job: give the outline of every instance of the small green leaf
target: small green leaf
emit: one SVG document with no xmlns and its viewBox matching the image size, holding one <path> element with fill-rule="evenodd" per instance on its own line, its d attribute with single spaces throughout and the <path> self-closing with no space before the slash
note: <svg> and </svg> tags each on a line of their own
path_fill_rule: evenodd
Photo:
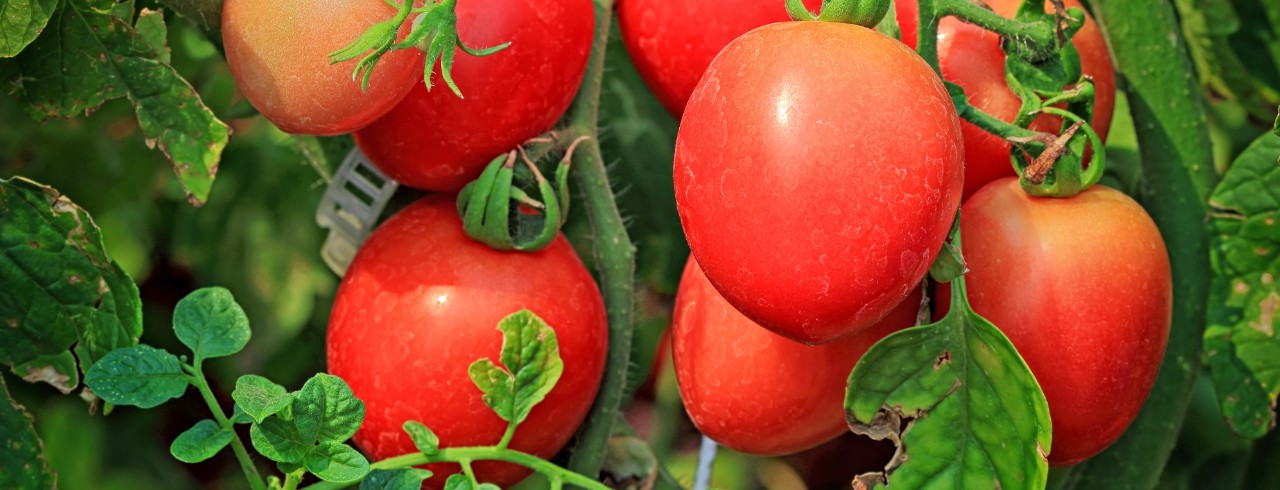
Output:
<svg viewBox="0 0 1280 490">
<path fill-rule="evenodd" d="M 525 419 L 536 404 L 540 403 L 556 384 L 563 372 L 563 363 L 559 355 L 558 344 L 555 332 L 540 318 L 529 310 L 522 310 L 508 316 L 499 322 L 498 329 L 503 332 L 504 338 L 500 359 L 505 368 L 496 365 L 488 359 L 478 360 L 470 366 L 469 373 L 471 378 L 484 394 L 483 400 L 501 419 L 518 424 Z"/>
<path fill-rule="evenodd" d="M 888 488 L 973 488 L 1044 489 L 1048 472 L 1046 454 L 1051 442 L 1051 424 L 1046 400 L 1029 368 L 1010 342 L 998 329 L 968 308 L 963 275 L 952 283 L 952 310 L 937 323 L 902 330 L 879 341 L 859 361 L 850 376 L 845 404 L 846 417 L 852 430 L 879 440 L 890 439 L 901 449 L 887 467 Z M 885 484 L 885 472 L 860 475 L 858 480 L 869 488 Z"/>
<path fill-rule="evenodd" d="M 42 32 L 55 11 L 58 4 L 58 0 L 0 0 L 0 58 L 12 57 L 18 54 Z"/>
<path fill-rule="evenodd" d="M 41 442 L 34 429 L 32 417 L 25 408 L 13 400 L 10 396 L 3 376 L 0 376 L 0 488 L 17 489 L 53 488 L 55 479 L 45 459 Z"/>
<path fill-rule="evenodd" d="M 107 402 L 119 405 L 130 405 L 142 408 L 152 408 L 170 399 L 181 397 L 188 385 L 188 376 L 183 372 L 180 360 L 168 352 L 145 345 L 139 345 L 112 351 L 96 363 L 85 376 L 85 384 L 98 396 Z"/>
<path fill-rule="evenodd" d="M 295 463 L 301 461 L 314 446 L 313 441 L 300 435 L 296 426 L 291 422 L 273 416 L 266 418 L 263 422 L 251 424 L 250 433 L 251 442 L 255 449 L 265 457 L 273 461 Z"/>
<path fill-rule="evenodd" d="M 424 454 L 433 454 L 437 452 L 439 447 L 439 439 L 430 429 L 420 422 L 410 420 L 403 423 L 403 430 L 408 434 L 418 450 Z"/>
<path fill-rule="evenodd" d="M 360 482 L 359 490 L 419 490 L 422 486 L 422 482 L 432 475 L 431 471 L 415 468 L 399 468 L 395 469 L 374 469 Z"/>
<path fill-rule="evenodd" d="M 269 416 L 277 414 L 292 403 L 293 397 L 285 388 L 263 377 L 255 375 L 243 375 L 237 381 L 231 396 L 240 410 L 259 423 Z"/>
<path fill-rule="evenodd" d="M 353 436 L 364 420 L 365 404 L 356 397 L 345 381 L 336 376 L 320 373 L 307 381 L 293 402 L 293 414 L 299 431 L 308 441 L 335 442 L 342 442 Z"/>
<path fill-rule="evenodd" d="M 353 482 L 359 480 L 369 473 L 369 461 L 357 451 L 346 444 L 331 442 L 322 442 L 308 453 L 305 458 L 305 466 L 307 470 L 324 480 L 332 482 L 344 483 Z"/>
<path fill-rule="evenodd" d="M 170 452 L 175 458 L 186 463 L 195 463 L 206 460 L 215 455 L 230 443 L 234 436 L 231 431 L 222 429 L 214 420 L 204 419 L 178 436 L 171 445 Z"/>
<path fill-rule="evenodd" d="M 951 240 L 945 241 L 942 248 L 929 269 L 930 277 L 937 282 L 944 283 L 950 282 L 956 278 L 968 272 L 967 266 L 960 250 Z M 953 221 L 951 235 L 955 234 L 960 222 L 958 218 Z"/>
<path fill-rule="evenodd" d="M 1259 438 L 1276 424 L 1275 406 L 1280 390 L 1280 338 L 1276 333 L 1280 326 L 1280 285 L 1276 281 L 1280 273 L 1280 137 L 1269 133 L 1258 138 L 1233 162 L 1210 198 L 1213 208 L 1208 226 L 1211 243 L 1210 255 L 1213 271 L 1207 315 L 1209 324 L 1204 335 L 1204 352 L 1222 410 L 1233 430 L 1244 437 Z"/>
<path fill-rule="evenodd" d="M 207 358 L 223 357 L 237 353 L 247 344 L 251 334 L 246 314 L 227 289 L 219 287 L 211 287 L 197 290 L 179 301 L 174 312 L 174 331 L 181 342 L 193 351 L 197 362 Z"/>
<path fill-rule="evenodd" d="M 493 484 L 487 483 L 482 483 L 478 485 L 474 484 L 466 475 L 459 473 L 450 476 L 445 482 L 444 490 L 501 490 L 501 488 Z"/>
</svg>

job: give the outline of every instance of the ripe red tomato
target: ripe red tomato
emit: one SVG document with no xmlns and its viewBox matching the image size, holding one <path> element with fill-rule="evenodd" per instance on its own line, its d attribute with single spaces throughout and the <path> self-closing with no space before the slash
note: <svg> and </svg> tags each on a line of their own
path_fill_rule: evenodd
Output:
<svg viewBox="0 0 1280 490">
<path fill-rule="evenodd" d="M 712 63 L 686 106 L 675 149 L 674 180 L 679 216 L 694 256 L 709 279 L 731 304 L 761 325 L 796 341 L 824 343 L 866 328 L 883 319 L 921 281 L 947 234 L 959 203 L 963 168 L 960 126 L 952 102 L 940 79 L 920 57 L 897 41 L 860 26 L 822 22 L 788 22 L 760 27 L 730 43 Z"/>
<path fill-rule="evenodd" d="M 387 112 L 404 97 L 415 83 L 421 84 L 422 54 L 414 50 L 396 51 L 383 57 L 372 74 L 366 92 L 351 78 L 356 60 L 330 65 L 328 54 L 349 44 L 374 24 L 394 17 L 395 9 L 380 1 L 333 1 L 319 6 L 314 2 L 295 0 L 225 0 L 222 13 L 222 31 L 227 62 L 238 87 L 253 106 L 286 133 L 333 135 L 351 132 L 367 125 Z"/>
<path fill-rule="evenodd" d="M 665 0 L 619 0 L 617 7 L 618 21 L 623 43 L 644 82 L 669 112 L 678 119 L 697 83 L 713 59 L 730 41 L 755 28 L 771 23 L 790 21 L 784 3 L 779 0 L 744 0 L 740 1 L 706 0 L 673 1 Z M 804 0 L 812 11 L 821 5 L 821 0 Z"/>
<path fill-rule="evenodd" d="M 686 265 L 677 296 L 673 322 L 672 349 L 678 384 L 688 415 L 701 432 L 721 444 L 738 451 L 761 455 L 789 454 L 811 448 L 848 431 L 843 410 L 846 381 L 856 362 L 868 348 L 886 335 L 914 324 L 920 301 L 918 288 L 881 322 L 862 332 L 818 347 L 801 344 L 768 331 L 737 311 L 714 289 L 692 258 Z"/>
<path fill-rule="evenodd" d="M 972 309 L 1004 331 L 1024 358 L 1045 392 L 1053 425 L 1053 439 L 1048 461 L 1054 465 L 1071 465 L 1095 455 L 1117 439 L 1139 412 L 1157 376 L 1170 329 L 1172 293 L 1170 267 L 1164 243 L 1153 221 L 1137 203 L 1117 190 L 1097 185 L 1076 196 L 1063 199 L 1030 197 L 1021 190 L 1016 178 L 1005 178 L 987 185 L 964 204 L 962 219 L 963 253 L 970 271 L 966 277 Z M 950 297 L 942 290 L 938 298 Z"/>
<path fill-rule="evenodd" d="M 1013 121 L 1022 102 L 1008 87 L 1004 73 L 1005 55 L 1000 46 L 1000 36 L 950 16 L 942 20 L 938 29 L 938 51 L 940 67 L 944 78 L 963 87 L 973 106 L 1004 121 Z M 1090 124 L 1104 141 L 1111 123 L 1115 100 L 1115 73 L 1111 58 L 1100 29 L 1086 12 L 1084 25 L 1071 40 L 1080 54 L 1083 73 L 1093 78 L 1096 89 L 1094 111 Z M 963 126 L 966 165 L 964 193 L 966 199 L 986 184 L 1001 177 L 1016 175 L 1009 158 L 1010 146 L 1008 142 L 966 122 Z M 918 18 L 918 4 L 910 1 L 894 2 L 904 41 L 909 46 L 916 46 Z M 1031 129 L 1056 134 L 1061 130 L 1061 118 L 1054 116 L 1041 116 L 1033 122 Z M 1022 0 L 987 0 L 987 4 L 996 12 L 1007 17 L 1013 17 Z M 1066 0 L 1065 6 L 1082 7 L 1077 0 Z"/>
<path fill-rule="evenodd" d="M 437 191 L 456 191 L 478 176 L 490 160 L 552 127 L 569 105 L 581 81 L 593 37 L 594 21 L 592 0 L 458 0 L 457 7 L 459 37 L 468 46 L 482 48 L 512 42 L 509 47 L 490 56 L 475 57 L 459 52 L 453 66 L 452 76 L 466 98 L 459 98 L 446 87 L 437 66 L 433 89 L 428 92 L 423 84 L 416 84 L 403 101 L 383 117 L 355 134 L 355 141 L 372 162 L 391 177 L 412 187 Z"/>
<path fill-rule="evenodd" d="M 468 365 L 481 358 L 498 359 L 503 337 L 495 325 L 507 315 L 527 307 L 556 330 L 565 370 L 557 385 L 518 428 L 509 447 L 549 458 L 568 441 L 589 410 L 601 381 L 607 345 L 607 319 L 601 296 L 592 278 L 563 236 L 537 253 L 499 252 L 464 236 L 452 196 L 431 195 L 404 209 L 380 226 L 365 242 L 344 277 L 333 306 L 327 340 L 329 372 L 345 379 L 367 408 L 366 420 L 353 439 L 374 460 L 416 451 L 401 427 L 406 420 L 419 420 L 437 433 L 443 447 L 496 444 L 508 425 L 489 410 L 468 375 Z M 508 487 L 529 474 L 524 468 L 504 463 L 482 462 L 473 465 L 480 480 Z M 428 465 L 435 474 L 427 488 L 441 488 L 447 476 L 460 470 L 456 465 Z"/>
</svg>

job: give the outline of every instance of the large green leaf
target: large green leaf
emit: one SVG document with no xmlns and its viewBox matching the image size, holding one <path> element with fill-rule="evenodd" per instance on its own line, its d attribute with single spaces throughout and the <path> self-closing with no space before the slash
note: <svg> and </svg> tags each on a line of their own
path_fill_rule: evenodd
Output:
<svg viewBox="0 0 1280 490">
<path fill-rule="evenodd" d="M 4 378 L 0 375 L 0 488 L 17 489 L 44 489 L 53 488 L 55 480 L 44 458 L 41 443 L 32 426 L 33 421 L 31 416 L 25 409 L 10 397 Z"/>
<path fill-rule="evenodd" d="M 1032 373 L 1009 340 L 997 328 L 968 308 L 962 276 L 952 283 L 952 310 L 937 323 L 906 329 L 882 339 L 863 356 L 850 375 L 845 406 L 850 428 L 856 433 L 893 441 L 900 449 L 886 469 L 889 488 L 973 488 L 1042 489 L 1046 484 L 1048 469 L 1046 454 L 1051 442 L 1051 426 L 1047 402 Z M 869 487 L 885 484 L 885 473 L 862 474 L 857 479 Z"/>
<path fill-rule="evenodd" d="M 1175 0 L 1175 4 L 1181 17 L 1181 26 L 1188 43 L 1188 50 L 1195 65 L 1201 81 L 1209 90 L 1221 96 L 1238 102 L 1256 117 L 1269 118 L 1272 108 L 1280 99 L 1280 95 L 1275 87 L 1270 86 L 1249 71 L 1260 63 L 1245 63 L 1235 50 L 1230 41 L 1230 37 L 1241 29 L 1241 20 L 1231 2 L 1220 0 Z"/>
<path fill-rule="evenodd" d="M 16 55 L 36 38 L 44 29 L 54 12 L 58 0 L 0 0 L 0 57 L 11 57 Z"/>
<path fill-rule="evenodd" d="M 229 138 L 229 127 L 217 119 L 187 82 L 166 62 L 167 50 L 154 44 L 164 38 L 163 23 L 155 22 L 159 12 L 143 10 L 136 25 L 132 23 L 132 4 L 118 4 L 112 0 L 64 0 L 54 14 L 47 29 L 14 59 L 0 59 L 0 86 L 26 103 L 29 114 L 38 120 L 54 117 L 73 117 L 96 109 L 106 100 L 127 97 L 134 106 L 139 125 L 149 145 L 158 146 L 169 157 L 190 201 L 198 206 L 208 198 L 220 155 Z"/>
<path fill-rule="evenodd" d="M 0 264 L 0 321 L 6 328 L 0 328 L 0 364 L 27 365 L 25 372 L 45 370 L 41 378 L 78 378 L 66 361 L 73 343 L 82 369 L 86 369 L 111 350 L 136 344 L 141 332 L 141 304 L 136 286 L 106 254 L 98 228 L 88 214 L 54 189 L 24 179 L 0 180 Z"/>
<path fill-rule="evenodd" d="M 173 442 L 170 447 L 170 452 L 176 459 L 188 463 L 195 463 L 209 459 L 229 444 L 235 436 L 232 431 L 223 429 L 214 421 L 209 419 L 205 419 L 200 421 L 194 426 L 180 434 Z"/>
<path fill-rule="evenodd" d="M 483 401 L 503 420 L 518 424 L 526 418 L 534 406 L 542 401 L 559 379 L 563 371 L 563 363 L 559 355 L 558 344 L 555 333 L 543 320 L 529 310 L 522 310 L 506 317 L 499 322 L 498 329 L 503 332 L 504 338 L 500 359 L 502 367 L 487 359 L 475 361 L 469 368 L 470 377 L 483 393 Z"/>
<path fill-rule="evenodd" d="M 1275 423 L 1275 403 L 1280 390 L 1280 338 L 1275 334 L 1280 322 L 1280 287 L 1275 281 L 1280 274 L 1280 176 L 1280 136 L 1268 133 L 1260 137 L 1235 160 L 1212 195 L 1210 203 L 1215 208 L 1208 225 L 1212 240 L 1211 257 L 1214 272 L 1208 310 L 1209 326 L 1205 333 L 1205 351 L 1210 373 L 1228 421 L 1239 434 L 1253 438 L 1262 437 Z"/>
<path fill-rule="evenodd" d="M 366 408 L 363 402 L 357 398 L 345 381 L 336 376 L 320 373 L 307 381 L 295 398 L 292 405 L 294 421 L 299 432 L 307 441 L 331 442 L 338 443 L 346 440 L 353 436 L 363 422 Z"/>
</svg>

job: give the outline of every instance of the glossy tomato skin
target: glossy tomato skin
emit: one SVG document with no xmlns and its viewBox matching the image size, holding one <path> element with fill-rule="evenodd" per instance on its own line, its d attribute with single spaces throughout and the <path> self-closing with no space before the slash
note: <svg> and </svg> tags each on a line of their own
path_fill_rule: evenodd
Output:
<svg viewBox="0 0 1280 490">
<path fill-rule="evenodd" d="M 875 325 L 920 282 L 948 232 L 959 203 L 963 170 L 963 152 L 958 119 L 946 90 L 927 64 L 901 43 L 859 26 L 821 22 L 793 22 L 767 25 L 738 38 L 721 52 L 700 82 L 685 110 L 675 149 L 674 180 L 679 215 L 691 250 L 709 279 L 731 304 L 761 325 L 794 340 L 813 344 L 827 342 Z"/>
<path fill-rule="evenodd" d="M 619 0 L 617 7 L 618 22 L 623 44 L 646 85 L 672 115 L 679 119 L 697 83 L 713 59 L 730 41 L 755 28 L 772 23 L 790 21 L 783 2 L 771 0 L 697 0 L 681 1 L 659 0 Z M 805 5 L 815 12 L 822 0 L 805 0 Z"/>
<path fill-rule="evenodd" d="M 447 88 L 436 66 L 433 87 L 429 92 L 423 84 L 416 84 L 402 102 L 377 121 L 354 135 L 361 150 L 384 172 L 403 184 L 432 191 L 456 191 L 478 176 L 490 160 L 551 128 L 570 104 L 582 80 L 594 28 L 592 0 L 458 0 L 457 7 L 459 37 L 467 46 L 482 48 L 512 42 L 509 47 L 490 56 L 476 57 L 458 52 L 451 74 L 465 98 L 459 98 Z"/>
<path fill-rule="evenodd" d="M 821 346 L 811 346 L 792 341 L 759 326 L 730 305 L 707 280 L 693 259 L 687 262 L 677 296 L 673 321 L 672 348 L 677 380 L 687 413 L 701 432 L 721 444 L 740 452 L 761 455 L 788 454 L 812 448 L 848 431 L 843 410 L 846 380 L 857 361 L 876 341 L 893 332 L 914 324 L 921 299 L 917 289 L 881 322 L 862 332 Z"/>
<path fill-rule="evenodd" d="M 1004 74 L 1005 55 L 1000 46 L 1000 36 L 950 16 L 940 22 L 938 30 L 938 51 L 940 67 L 944 78 L 961 86 L 974 107 L 1009 123 L 1015 118 L 1021 102 L 1008 87 Z M 1101 32 L 1095 21 L 1086 12 L 1084 25 L 1072 39 L 1080 56 L 1083 73 L 1093 78 L 1096 89 L 1094 111 L 1090 124 L 1104 141 L 1109 131 L 1115 104 L 1115 73 L 1111 57 Z M 964 195 L 966 199 L 989 182 L 1002 177 L 1016 175 L 1010 160 L 1010 143 L 966 122 L 963 126 L 966 166 Z M 894 2 L 904 41 L 909 46 L 916 46 L 918 19 L 917 3 L 909 2 Z M 1022 0 L 986 0 L 987 5 L 1004 17 L 1013 17 Z M 1032 123 L 1032 129 L 1053 134 L 1060 132 L 1061 118 L 1054 116 L 1041 116 Z M 1082 7 L 1077 0 L 1066 0 L 1066 7 Z"/>
<path fill-rule="evenodd" d="M 1117 190 L 1097 185 L 1076 196 L 1063 199 L 1027 197 L 1015 178 L 1004 178 L 988 184 L 964 204 L 961 223 L 963 253 L 970 271 L 966 276 L 972 309 L 1002 330 L 1025 359 L 1046 394 L 1053 425 L 1053 440 L 1048 462 L 1053 465 L 1072 465 L 1095 455 L 1116 440 L 1137 415 L 1156 380 L 1170 329 L 1172 292 L 1170 268 L 1164 243 L 1153 221 L 1137 203 Z"/>
<path fill-rule="evenodd" d="M 497 252 L 464 236 L 452 196 L 435 195 L 422 199 L 389 219 L 367 239 L 344 277 L 333 306 L 327 339 L 329 373 L 343 377 L 366 406 L 366 419 L 354 439 L 358 446 L 375 460 L 416 451 L 401 427 L 406 420 L 420 420 L 439 436 L 442 447 L 496 444 L 507 425 L 486 407 L 467 373 L 470 364 L 485 357 L 497 361 L 503 337 L 496 327 L 501 318 L 526 307 L 546 321 L 556 331 L 565 370 L 557 385 L 517 429 L 510 447 L 546 458 L 552 456 L 568 441 L 589 410 L 600 383 L 607 345 L 607 321 L 602 299 L 590 275 L 563 236 L 537 253 Z M 481 481 L 508 487 L 529 474 L 524 468 L 503 463 L 483 462 L 473 465 Z M 447 476 L 459 470 L 456 465 L 427 465 L 435 474 L 425 488 L 441 488 Z"/>
<path fill-rule="evenodd" d="M 421 83 L 423 55 L 415 50 L 396 51 L 383 57 L 372 74 L 366 92 L 351 76 L 356 60 L 330 65 L 328 54 L 349 44 L 376 23 L 392 18 L 396 11 L 386 3 L 361 0 L 324 0 L 319 2 L 296 0 L 225 0 L 222 13 L 222 32 L 227 61 L 238 87 L 253 106 L 285 132 L 299 134 L 334 135 L 352 132 L 371 123 L 386 113 L 406 95 L 415 82 Z"/>
</svg>

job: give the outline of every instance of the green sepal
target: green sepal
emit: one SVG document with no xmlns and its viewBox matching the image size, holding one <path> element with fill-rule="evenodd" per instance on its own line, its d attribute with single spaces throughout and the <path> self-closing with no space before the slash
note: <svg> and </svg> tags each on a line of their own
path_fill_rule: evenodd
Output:
<svg viewBox="0 0 1280 490">
<path fill-rule="evenodd" d="M 476 180 L 464 187 L 456 199 L 467 236 L 499 250 L 538 251 L 553 243 L 566 218 L 569 205 L 568 182 L 569 158 L 562 159 L 557 167 L 553 182 L 545 178 L 535 164 L 526 159 L 520 168 L 515 165 L 519 152 L 514 151 L 494 159 Z M 537 188 L 539 199 L 532 198 L 522 187 Z M 537 211 L 530 215 L 526 210 Z"/>
</svg>

